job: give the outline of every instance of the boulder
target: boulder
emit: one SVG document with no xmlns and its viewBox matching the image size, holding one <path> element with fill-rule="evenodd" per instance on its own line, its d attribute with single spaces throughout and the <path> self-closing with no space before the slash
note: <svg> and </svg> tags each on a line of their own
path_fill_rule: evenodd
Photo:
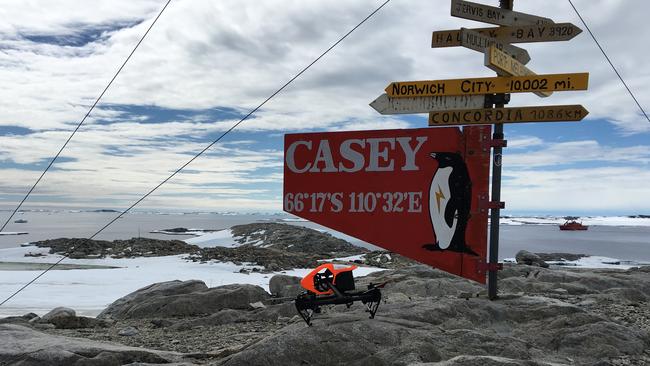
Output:
<svg viewBox="0 0 650 366">
<path fill-rule="evenodd" d="M 59 307 L 52 309 L 52 310 L 41 317 L 41 322 L 50 322 L 51 319 L 59 317 L 72 317 L 76 316 L 76 312 L 73 309 L 65 307 Z"/>
<path fill-rule="evenodd" d="M 22 317 L 30 321 L 31 321 L 36 318 L 38 318 L 40 317 L 36 314 L 32 312 L 25 314 Z"/>
<path fill-rule="evenodd" d="M 37 314 L 33 313 L 28 313 L 21 316 L 11 316 L 4 318 L 0 318 L 0 324 L 21 324 L 32 323 L 36 322 L 40 319 Z"/>
<path fill-rule="evenodd" d="M 269 288 L 272 296 L 279 297 L 294 297 L 304 291 L 300 284 L 301 278 L 299 277 L 280 274 L 272 276 L 269 282 Z"/>
<path fill-rule="evenodd" d="M 182 355 L 178 353 L 131 347 L 110 343 L 106 343 L 83 339 L 46 334 L 27 327 L 16 325 L 0 325 L 0 365 L 21 365 L 25 366 L 38 365 L 58 366 L 77 365 L 99 366 L 112 365 L 121 365 L 135 363 L 158 364 L 167 364 L 177 362 L 186 362 Z"/>
<path fill-rule="evenodd" d="M 192 280 L 188 281 L 172 281 L 154 284 L 146 287 L 117 300 L 97 316 L 101 319 L 110 318 L 118 320 L 123 319 L 156 318 L 163 318 L 201 315 L 215 313 L 223 309 L 250 309 L 250 304 L 268 299 L 269 295 L 265 290 L 258 286 L 243 284 L 227 285 L 213 288 L 209 288 L 201 281 Z"/>
<path fill-rule="evenodd" d="M 30 319 L 30 323 L 52 324 L 57 329 L 77 329 L 82 328 L 105 327 L 108 325 L 106 321 L 89 317 L 77 316 L 73 309 L 65 307 L 57 307 L 46 314 L 41 318 L 35 317 Z"/>
<path fill-rule="evenodd" d="M 519 264 L 533 265 L 545 268 L 548 268 L 549 266 L 539 255 L 529 252 L 525 250 L 520 250 L 516 255 L 516 262 Z"/>
<path fill-rule="evenodd" d="M 559 262 L 570 261 L 575 261 L 581 258 L 587 257 L 589 256 L 585 254 L 565 253 L 534 253 L 537 255 L 544 261 L 555 261 Z"/>
</svg>

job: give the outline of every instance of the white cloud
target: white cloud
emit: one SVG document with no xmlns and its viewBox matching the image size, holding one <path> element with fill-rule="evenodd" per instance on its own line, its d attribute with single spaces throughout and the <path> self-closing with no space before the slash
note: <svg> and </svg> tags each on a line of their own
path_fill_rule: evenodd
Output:
<svg viewBox="0 0 650 366">
<path fill-rule="evenodd" d="M 507 145 L 509 149 L 519 149 L 542 145 L 543 141 L 541 138 L 533 136 L 515 136 L 513 137 L 508 137 Z"/>
<path fill-rule="evenodd" d="M 63 154 L 73 160 L 57 163 L 37 191 L 90 203 L 99 195 L 108 195 L 123 204 L 153 186 L 206 144 L 177 137 L 182 135 L 203 138 L 228 129 L 236 119 L 201 124 L 207 116 L 195 116 L 163 124 L 145 123 L 146 116 L 133 115 L 101 107 L 108 105 L 130 105 L 199 110 L 227 106 L 245 114 L 298 72 L 379 4 L 381 0 L 335 1 L 174 0 L 106 95 L 105 99 Z M 27 136 L 0 136 L 0 161 L 23 164 L 47 161 L 55 153 L 152 21 L 164 2 L 151 0 L 49 1 L 6 0 L 0 6 L 0 111 L 0 125 L 21 126 L 38 132 Z M 279 131 L 405 128 L 413 125 L 400 118 L 379 116 L 369 105 L 390 81 L 449 78 L 494 75 L 482 65 L 482 54 L 461 48 L 430 49 L 430 31 L 482 25 L 475 22 L 449 17 L 449 2 L 394 1 L 240 127 L 238 131 L 268 131 L 280 142 Z M 529 67 L 539 73 L 591 72 L 589 92 L 556 93 L 547 99 L 522 94 L 512 95 L 512 105 L 583 104 L 590 112 L 589 118 L 606 118 L 616 125 L 621 136 L 650 131 L 650 123 L 640 118 L 638 110 L 586 32 L 569 42 L 523 45 L 533 57 Z M 247 194 L 270 197 L 278 192 L 281 176 L 260 169 L 278 169 L 282 164 L 280 151 L 266 152 L 252 145 L 217 147 L 208 155 L 188 167 L 202 173 L 179 175 L 164 191 L 193 194 L 184 205 L 227 205 L 229 201 L 241 207 L 253 207 L 259 198 L 243 200 Z M 650 72 L 645 64 L 648 52 L 642 41 L 650 37 L 650 28 L 641 26 L 650 7 L 646 1 L 578 0 L 574 1 L 642 104 L 650 109 Z M 510 147 L 525 154 L 505 154 L 504 163 L 511 167 L 551 166 L 566 159 L 614 164 L 636 164 L 649 161 L 647 147 L 612 148 L 597 141 L 574 141 L 539 148 L 542 140 L 533 135 L 510 140 Z M 515 9 L 563 21 L 570 21 L 583 28 L 567 2 L 517 2 Z M 33 42 L 23 36 L 79 36 L 102 27 L 109 29 L 100 38 L 79 47 Z M 2 192 L 20 193 L 38 176 L 38 172 L 9 168 L 3 170 Z M 182 198 L 151 198 L 146 204 L 179 204 Z M 240 188 L 240 184 L 257 182 L 261 186 Z M 109 125 L 97 124 L 99 118 L 115 122 Z M 113 30 L 114 25 L 134 24 L 138 25 Z M 221 195 L 232 198 L 215 200 L 204 198 Z M 272 200 L 266 200 L 259 205 L 271 207 Z M 218 184 L 218 188 L 205 187 L 206 182 Z"/>
<path fill-rule="evenodd" d="M 632 213 L 644 213 L 650 206 L 650 191 L 646 188 L 650 177 L 649 169 L 626 167 L 619 168 L 611 167 L 601 168 L 567 169 L 547 171 L 537 169 L 531 170 L 508 170 L 504 171 L 503 193 L 502 198 L 506 203 L 506 207 L 510 212 L 523 211 L 538 211 L 542 212 L 557 211 L 569 213 L 577 211 L 584 211 L 601 212 L 605 210 Z"/>
<path fill-rule="evenodd" d="M 583 141 L 575 141 L 559 143 L 548 143 L 543 145 L 543 148 L 537 150 L 511 154 L 510 153 L 504 154 L 504 165 L 516 167 L 536 167 L 574 164 L 584 162 L 598 162 L 636 164 L 646 164 L 650 163 L 650 146 L 612 147 L 608 146 L 604 146 L 593 140 L 587 140 Z"/>
</svg>

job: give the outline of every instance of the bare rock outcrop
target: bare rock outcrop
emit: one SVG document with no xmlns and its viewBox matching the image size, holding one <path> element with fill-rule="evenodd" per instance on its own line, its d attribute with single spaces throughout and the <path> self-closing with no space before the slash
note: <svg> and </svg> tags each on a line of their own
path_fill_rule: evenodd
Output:
<svg viewBox="0 0 650 366">
<path fill-rule="evenodd" d="M 186 361 L 181 354 L 169 352 L 138 348 L 77 338 L 57 336 L 43 333 L 27 327 L 13 324 L 0 325 L 0 365 L 41 366 L 39 365 L 59 366 L 80 365 L 95 366 L 122 365 L 134 363 L 163 364 Z"/>
<path fill-rule="evenodd" d="M 243 284 L 235 284 L 209 288 L 201 281 L 196 280 L 184 281 L 179 280 L 154 284 L 138 290 L 117 300 L 101 313 L 97 318 L 125 319 L 136 318 L 158 318 L 192 316 L 204 314 L 212 314 L 224 309 L 250 309 L 250 303 L 266 300 L 270 296 L 265 290 L 258 286 Z"/>
<path fill-rule="evenodd" d="M 301 278 L 299 277 L 280 274 L 272 276 L 269 282 L 269 289 L 272 295 L 276 297 L 295 297 L 304 290 L 300 284 Z"/>
<path fill-rule="evenodd" d="M 537 266 L 547 268 L 550 266 L 538 255 L 525 250 L 520 250 L 516 255 L 515 259 L 518 264 L 521 264 Z"/>
<path fill-rule="evenodd" d="M 610 289 L 618 287 L 640 292 L 647 288 L 648 273 L 641 271 L 615 271 L 595 273 L 591 271 L 568 271 L 521 265 L 510 266 L 501 274 L 504 290 L 499 301 L 490 301 L 481 294 L 483 287 L 437 270 L 421 266 L 392 271 L 377 272 L 359 279 L 359 283 L 388 281 L 384 294 L 385 299 L 375 319 L 368 319 L 361 306 L 326 308 L 314 318 L 312 328 L 300 322 L 288 325 L 272 335 L 224 359 L 223 365 L 272 364 L 298 365 L 303 364 L 405 365 L 423 363 L 442 366 L 453 365 L 538 366 L 571 364 L 592 365 L 603 360 L 620 360 L 627 359 L 650 360 L 650 332 L 640 322 L 630 325 L 604 313 L 601 308 L 579 303 L 586 296 L 594 296 L 594 303 L 611 307 Z M 523 280 L 531 293 L 508 293 L 509 279 Z M 572 283 L 580 287 L 585 295 L 576 296 L 554 289 Z M 475 294 L 468 297 L 458 296 L 464 293 Z M 626 299 L 619 297 L 616 301 L 626 303 Z M 646 301 L 639 306 L 648 306 Z"/>
<path fill-rule="evenodd" d="M 500 299 L 488 301 L 481 285 L 423 265 L 374 273 L 356 280 L 359 289 L 370 283 L 386 283 L 376 319 L 369 319 L 363 305 L 324 307 L 312 320 L 314 325 L 310 328 L 295 315 L 294 303 L 271 296 L 259 287 L 247 285 L 230 285 L 209 289 L 200 281 L 174 281 L 152 285 L 124 297 L 106 309 L 104 316 L 118 319 L 112 329 L 96 328 L 92 333 L 63 329 L 48 329 L 47 333 L 95 337 L 133 345 L 176 350 L 206 357 L 201 362 L 220 365 L 414 365 L 457 366 L 650 365 L 650 266 L 627 270 L 584 270 L 568 268 L 546 268 L 518 264 L 506 266 L 499 274 Z M 108 365 L 135 362 L 171 362 L 179 354 L 160 354 L 144 349 L 144 353 L 78 350 L 64 347 L 67 352 L 83 352 L 76 355 L 54 355 L 73 363 L 78 362 L 106 358 Z M 53 352 L 48 346 L 36 349 L 19 344 L 25 352 L 6 349 L 0 344 L 0 361 L 7 357 L 30 359 L 29 365 L 46 364 L 43 352 Z M 14 346 L 22 342 L 10 337 L 22 337 L 27 333 L 3 332 L 0 327 L 0 341 Z M 117 332 L 129 326 L 137 328 L 137 335 L 121 336 Z M 48 344 L 43 335 L 30 334 L 28 338 L 41 345 Z M 26 323 L 32 314 L 11 320 Z"/>
</svg>

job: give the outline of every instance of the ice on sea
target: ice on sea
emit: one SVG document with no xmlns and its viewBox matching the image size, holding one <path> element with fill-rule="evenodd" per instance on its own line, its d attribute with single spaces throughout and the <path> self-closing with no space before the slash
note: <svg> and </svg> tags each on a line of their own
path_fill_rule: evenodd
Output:
<svg viewBox="0 0 650 366">
<path fill-rule="evenodd" d="M 586 216 L 578 218 L 578 221 L 586 225 L 603 226 L 641 226 L 650 227 L 650 219 L 646 218 L 621 216 Z M 500 224 L 505 225 L 558 225 L 563 224 L 566 220 L 562 217 L 551 216 L 539 217 L 517 216 L 500 218 Z"/>
</svg>

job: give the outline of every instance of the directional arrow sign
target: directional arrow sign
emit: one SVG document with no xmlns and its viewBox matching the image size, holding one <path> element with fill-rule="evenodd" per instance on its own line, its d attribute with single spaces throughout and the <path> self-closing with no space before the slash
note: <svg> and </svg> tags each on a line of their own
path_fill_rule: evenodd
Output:
<svg viewBox="0 0 650 366">
<path fill-rule="evenodd" d="M 369 105 L 382 115 L 427 113 L 433 111 L 446 110 L 483 108 L 485 104 L 485 96 L 481 95 L 461 96 L 445 96 L 425 97 L 403 98 L 391 98 L 386 94 L 382 94 Z"/>
<path fill-rule="evenodd" d="M 519 107 L 511 108 L 478 109 L 447 111 L 441 111 L 431 112 L 429 116 L 429 126 L 454 125 L 467 125 L 484 124 L 507 123 L 540 122 L 552 122 L 581 121 L 589 112 L 581 105 L 561 105 L 559 106 Z"/>
<path fill-rule="evenodd" d="M 572 74 L 548 74 L 511 77 L 498 77 L 419 81 L 395 82 L 388 85 L 385 90 L 388 96 L 392 98 L 437 96 L 446 95 L 472 95 L 498 93 L 513 93 L 547 91 L 568 91 L 587 90 L 589 73 L 574 73 Z"/>
<path fill-rule="evenodd" d="M 570 40 L 582 32 L 582 30 L 571 23 L 559 23 L 555 24 L 535 25 L 483 28 L 470 29 L 473 31 L 498 40 L 503 43 L 518 43 L 539 42 L 566 41 Z M 441 31 L 434 31 L 432 34 L 432 48 L 461 46 L 461 30 L 445 30 Z"/>
<path fill-rule="evenodd" d="M 509 55 L 492 45 L 486 50 L 485 57 L 485 66 L 489 67 L 500 75 L 509 76 L 519 76 L 536 75 L 535 73 Z M 549 97 L 553 92 L 539 92 L 533 92 L 540 97 Z"/>
<path fill-rule="evenodd" d="M 527 51 L 518 47 L 503 43 L 498 40 L 468 29 L 462 28 L 461 31 L 461 45 L 465 47 L 479 52 L 484 53 L 487 48 L 493 45 L 499 49 L 515 58 L 522 63 L 525 64 L 530 61 L 530 57 Z"/>
<path fill-rule="evenodd" d="M 487 34 L 492 37 L 496 38 L 503 42 L 510 43 L 546 42 L 559 41 L 567 41 L 572 39 L 583 31 L 572 23 L 558 23 L 556 24 L 532 25 L 516 26 L 492 28 Z"/>
<path fill-rule="evenodd" d="M 506 26 L 519 25 L 550 24 L 555 23 L 550 19 L 536 16 L 482 4 L 459 0 L 452 0 L 451 5 L 451 15 L 457 17 L 499 25 Z"/>
</svg>

